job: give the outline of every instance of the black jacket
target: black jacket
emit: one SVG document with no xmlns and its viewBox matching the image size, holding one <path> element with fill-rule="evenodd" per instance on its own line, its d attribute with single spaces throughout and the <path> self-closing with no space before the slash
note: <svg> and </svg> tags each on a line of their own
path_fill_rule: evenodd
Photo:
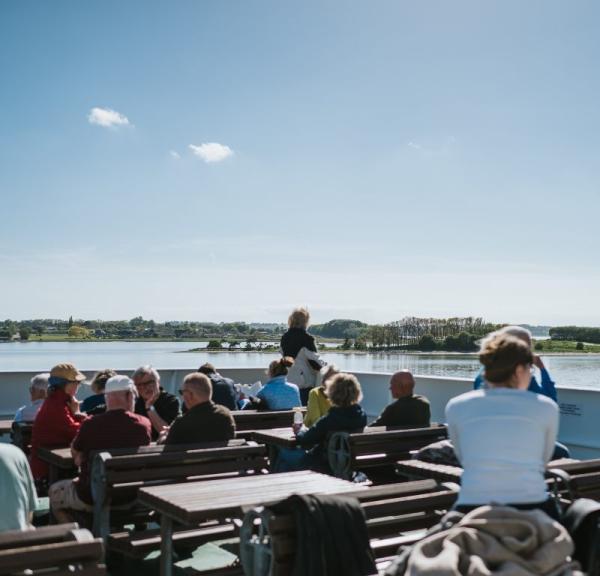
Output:
<svg viewBox="0 0 600 576">
<path fill-rule="evenodd" d="M 283 334 L 280 345 L 282 350 L 283 356 L 290 356 L 295 359 L 301 349 L 304 347 L 311 351 L 316 352 L 317 350 L 314 337 L 308 333 L 306 330 L 298 328 L 291 328 Z"/>
<path fill-rule="evenodd" d="M 180 414 L 180 406 L 178 398 L 160 388 L 160 394 L 154 404 L 154 407 L 157 413 L 167 424 L 171 424 Z M 135 413 L 148 417 L 148 413 L 145 406 L 145 401 L 140 397 L 138 397 L 135 404 Z M 152 426 L 152 439 L 156 440 L 160 434 Z"/>
<path fill-rule="evenodd" d="M 233 417 L 228 409 L 211 401 L 196 405 L 174 421 L 164 444 L 170 445 L 177 444 L 191 444 L 222 441 L 233 439 L 235 435 L 235 423 Z"/>
<path fill-rule="evenodd" d="M 234 381 L 228 378 L 226 378 L 217 373 L 214 373 L 209 375 L 212 385 L 212 401 L 216 404 L 224 406 L 230 410 L 237 410 L 237 403 L 236 399 L 237 397 L 234 385 Z"/>
<path fill-rule="evenodd" d="M 400 398 L 386 407 L 381 414 L 375 421 L 371 423 L 371 426 L 380 426 L 410 428 L 424 428 L 430 426 L 430 406 L 429 401 L 425 397 L 418 395 L 413 395 Z"/>
</svg>

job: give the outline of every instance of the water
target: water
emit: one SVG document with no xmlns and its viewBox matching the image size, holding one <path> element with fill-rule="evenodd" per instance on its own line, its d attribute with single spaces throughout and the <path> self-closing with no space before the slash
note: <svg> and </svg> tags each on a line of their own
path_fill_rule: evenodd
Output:
<svg viewBox="0 0 600 576">
<path fill-rule="evenodd" d="M 130 370 L 143 364 L 151 364 L 158 368 L 184 368 L 192 370 L 209 361 L 219 368 L 252 367 L 266 367 L 271 360 L 279 356 L 275 353 L 240 352 L 229 353 L 202 351 L 191 353 L 184 353 L 189 349 L 206 347 L 206 341 L 190 342 L 23 342 L 0 343 L 0 371 L 46 371 L 58 362 L 71 361 L 84 371 L 110 367 L 123 370 Z M 471 354 L 346 354 L 324 351 L 321 356 L 329 363 L 334 363 L 343 369 L 360 372 L 390 372 L 405 368 L 416 374 L 455 377 L 474 377 L 479 368 L 476 356 Z M 546 356 L 544 360 L 554 379 L 560 386 L 600 388 L 600 355 L 582 354 L 566 356 Z"/>
</svg>

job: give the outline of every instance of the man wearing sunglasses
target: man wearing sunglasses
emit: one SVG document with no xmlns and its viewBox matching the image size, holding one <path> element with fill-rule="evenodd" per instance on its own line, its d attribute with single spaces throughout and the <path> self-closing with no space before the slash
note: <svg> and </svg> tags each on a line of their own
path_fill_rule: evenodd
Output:
<svg viewBox="0 0 600 576">
<path fill-rule="evenodd" d="M 162 430 L 170 425 L 180 414 L 180 407 L 179 402 L 176 396 L 170 394 L 160 387 L 160 376 L 157 370 L 151 366 L 147 365 L 139 368 L 135 371 L 132 377 L 139 396 L 135 404 L 135 413 L 139 414 L 148 418 L 152 425 L 152 439 L 157 440 L 159 435 Z"/>
</svg>

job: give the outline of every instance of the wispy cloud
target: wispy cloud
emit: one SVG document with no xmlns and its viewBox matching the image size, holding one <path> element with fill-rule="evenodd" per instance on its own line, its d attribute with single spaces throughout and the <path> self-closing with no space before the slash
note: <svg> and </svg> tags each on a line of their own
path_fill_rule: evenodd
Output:
<svg viewBox="0 0 600 576">
<path fill-rule="evenodd" d="M 193 154 L 201 158 L 205 163 L 213 163 L 220 162 L 233 155 L 233 151 L 229 146 L 213 142 L 211 143 L 203 143 L 200 145 L 196 145 L 190 144 L 189 147 Z"/>
<path fill-rule="evenodd" d="M 421 150 L 422 148 L 423 147 L 419 144 L 412 141 L 409 141 L 408 144 L 409 147 L 417 150 Z"/>
<path fill-rule="evenodd" d="M 177 160 L 181 159 L 181 157 L 179 153 L 174 150 L 170 150 L 169 153 L 170 157 Z"/>
<path fill-rule="evenodd" d="M 89 123 L 103 127 L 110 128 L 114 128 L 114 127 L 130 125 L 129 119 L 124 115 L 112 109 L 95 107 L 90 110 L 88 118 Z"/>
</svg>

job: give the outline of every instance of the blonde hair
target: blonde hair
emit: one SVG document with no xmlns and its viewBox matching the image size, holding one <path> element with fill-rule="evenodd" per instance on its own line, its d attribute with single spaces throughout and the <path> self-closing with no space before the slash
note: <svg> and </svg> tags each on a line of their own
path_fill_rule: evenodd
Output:
<svg viewBox="0 0 600 576">
<path fill-rule="evenodd" d="M 310 319 L 310 315 L 307 308 L 303 307 L 298 307 L 293 310 L 288 319 L 288 328 L 298 328 L 305 329 L 308 327 Z"/>
<path fill-rule="evenodd" d="M 521 365 L 527 366 L 533 362 L 533 355 L 529 346 L 519 337 L 506 333 L 500 333 L 491 335 L 482 341 L 479 355 L 479 359 L 484 367 L 484 376 L 487 381 L 495 385 L 499 385 L 510 386 L 510 382 L 514 374 L 517 367 Z"/>
<path fill-rule="evenodd" d="M 346 373 L 338 373 L 326 382 L 326 393 L 332 405 L 339 407 L 347 407 L 359 403 L 362 399 L 362 392 L 360 384 L 357 378 L 353 375 Z"/>
<path fill-rule="evenodd" d="M 340 373 L 339 368 L 334 364 L 330 364 L 323 367 L 319 372 L 318 377 L 320 380 L 320 385 L 324 390 L 326 387 L 327 381 L 331 379 L 334 376 Z"/>
</svg>

